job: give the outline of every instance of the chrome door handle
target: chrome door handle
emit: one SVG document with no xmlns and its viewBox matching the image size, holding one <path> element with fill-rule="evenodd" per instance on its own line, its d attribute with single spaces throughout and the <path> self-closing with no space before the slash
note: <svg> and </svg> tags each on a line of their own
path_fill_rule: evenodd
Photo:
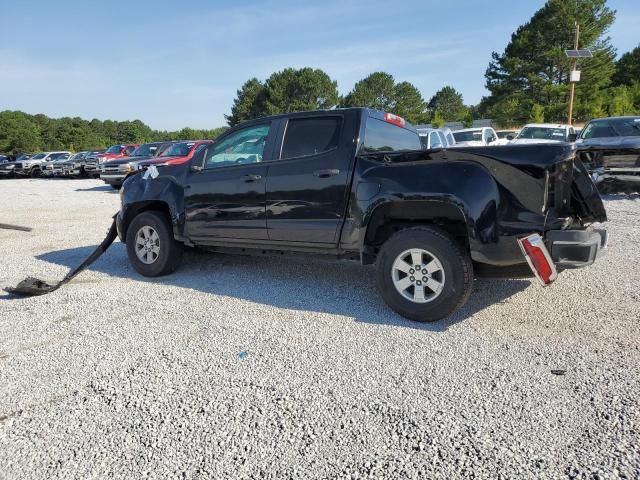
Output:
<svg viewBox="0 0 640 480">
<path fill-rule="evenodd" d="M 317 170 L 313 172 L 313 175 L 320 178 L 326 178 L 338 175 L 341 171 L 338 169 L 326 169 L 324 170 Z"/>
<path fill-rule="evenodd" d="M 261 180 L 263 176 L 259 175 L 245 175 L 241 177 L 242 180 L 248 183 Z"/>
</svg>

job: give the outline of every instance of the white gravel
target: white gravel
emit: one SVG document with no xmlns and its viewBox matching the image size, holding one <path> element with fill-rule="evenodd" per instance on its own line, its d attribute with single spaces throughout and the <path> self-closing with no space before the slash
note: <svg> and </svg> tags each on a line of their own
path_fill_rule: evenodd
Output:
<svg viewBox="0 0 640 480">
<path fill-rule="evenodd" d="M 392 313 L 375 293 L 371 269 L 349 263 L 224 256 L 190 252 L 178 273 L 156 280 L 144 279 L 129 267 L 123 245 L 118 243 L 74 282 L 49 295 L 22 300 L 0 294 L 0 479 L 141 478 L 640 478 L 640 197 L 607 197 L 611 239 L 609 256 L 588 269 L 566 272 L 547 290 L 527 280 L 478 280 L 470 302 L 449 320 L 429 325 L 414 324 Z M 95 180 L 22 180 L 0 181 L 0 222 L 34 227 L 32 233 L 0 229 L 0 286 L 14 285 L 28 275 L 58 280 L 102 239 L 119 204 L 117 193 Z"/>
</svg>

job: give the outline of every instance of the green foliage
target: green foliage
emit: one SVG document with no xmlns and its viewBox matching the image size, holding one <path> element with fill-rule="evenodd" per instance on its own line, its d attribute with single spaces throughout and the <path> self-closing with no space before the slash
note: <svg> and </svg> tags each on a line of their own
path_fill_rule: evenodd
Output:
<svg viewBox="0 0 640 480">
<path fill-rule="evenodd" d="M 367 77 L 357 82 L 352 90 L 345 97 L 343 102 L 345 107 L 366 107 L 391 112 L 395 106 L 395 81 L 392 75 L 384 72 L 376 72 L 371 74 Z"/>
<path fill-rule="evenodd" d="M 610 88 L 605 105 L 606 112 L 610 116 L 614 116 L 631 115 L 636 113 L 636 109 L 634 105 L 634 97 L 631 89 L 624 85 Z"/>
<path fill-rule="evenodd" d="M 493 118 L 499 127 L 508 128 L 525 123 L 521 118 L 520 110 L 521 111 L 520 99 L 516 98 L 507 98 L 502 100 L 491 109 Z"/>
<path fill-rule="evenodd" d="M 96 119 L 90 121 L 77 118 L 64 117 L 55 120 L 42 114 L 32 115 L 16 111 L 2 111 L 0 115 L 0 152 L 13 154 L 18 153 L 54 150 L 66 150 L 75 151 L 105 148 L 116 143 L 141 143 L 152 141 L 187 139 L 212 139 L 218 136 L 225 128 L 209 130 L 197 130 L 186 128 L 176 132 L 155 131 L 139 120 L 118 122 L 107 120 L 103 122 Z"/>
<path fill-rule="evenodd" d="M 409 82 L 401 82 L 396 84 L 393 76 L 384 72 L 374 72 L 364 79 L 357 82 L 352 90 L 343 99 L 342 106 L 349 107 L 366 107 L 394 113 L 413 123 L 420 123 L 426 120 L 425 111 L 426 107 L 423 97 L 417 88 Z"/>
<path fill-rule="evenodd" d="M 612 81 L 614 85 L 625 85 L 630 86 L 635 82 L 640 81 L 640 45 L 630 52 L 624 53 L 616 63 L 616 71 L 613 77 Z"/>
<path fill-rule="evenodd" d="M 264 116 L 264 98 L 265 88 L 264 84 L 255 78 L 250 78 L 237 92 L 237 96 L 233 104 L 231 111 L 231 115 L 225 115 L 228 125 L 233 126 L 244 121 Z"/>
<path fill-rule="evenodd" d="M 414 124 L 422 123 L 426 121 L 425 106 L 424 100 L 419 90 L 412 84 L 408 82 L 400 82 L 394 86 L 395 105 L 392 112 L 399 115 Z"/>
<path fill-rule="evenodd" d="M 16 153 L 28 151 L 34 151 L 38 149 L 40 144 L 40 133 L 38 125 L 30 120 L 28 115 L 21 112 L 4 111 L 0 113 L 0 152 L 7 153 Z"/>
<path fill-rule="evenodd" d="M 275 72 L 263 83 L 255 78 L 248 80 L 238 91 L 232 107 L 231 114 L 225 116 L 229 125 L 233 126 L 241 122 L 262 116 L 309 110 L 326 109 L 336 106 L 339 101 L 339 95 L 337 89 L 337 82 L 331 79 L 326 73 L 319 69 L 306 68 L 298 69 L 288 68 L 279 72 Z"/>
<path fill-rule="evenodd" d="M 432 127 L 436 128 L 440 128 L 444 127 L 445 123 L 444 117 L 441 115 L 439 111 L 435 111 L 432 116 L 431 121 L 431 123 Z"/>
<path fill-rule="evenodd" d="M 545 117 L 545 110 L 543 106 L 538 104 L 533 103 L 531 110 L 528 121 L 531 123 L 544 123 Z"/>
<path fill-rule="evenodd" d="M 471 112 L 467 111 L 461 120 L 462 122 L 463 128 L 469 128 L 473 127 L 474 118 L 473 117 Z"/>
<path fill-rule="evenodd" d="M 288 68 L 282 71 L 274 73 L 265 81 L 264 96 L 264 114 L 271 115 L 300 111 L 327 109 L 337 105 L 339 97 L 337 89 L 337 82 L 332 80 L 326 73 L 319 69 L 303 68 L 299 70 Z"/>
<path fill-rule="evenodd" d="M 438 111 L 443 117 L 446 122 L 457 121 L 462 119 L 468 113 L 463 101 L 463 95 L 450 86 L 445 86 L 432 97 L 428 103 L 428 107 L 430 112 Z"/>
<path fill-rule="evenodd" d="M 581 25 L 580 48 L 590 48 L 594 54 L 593 58 L 580 60 L 579 67 L 582 72 L 582 79 L 576 86 L 575 118 L 581 121 L 589 119 L 604 89 L 608 87 L 615 69 L 614 60 L 615 52 L 606 33 L 613 22 L 616 13 L 606 6 L 606 0 L 548 0 L 544 6 L 535 13 L 529 22 L 518 28 L 502 54 L 493 53 L 491 62 L 485 74 L 486 86 L 490 93 L 481 103 L 481 110 L 503 124 L 522 124 L 527 120 L 534 104 L 542 105 L 545 109 L 545 115 L 548 121 L 566 121 L 569 86 L 568 82 L 572 61 L 565 56 L 564 50 L 574 48 L 575 23 Z"/>
</svg>

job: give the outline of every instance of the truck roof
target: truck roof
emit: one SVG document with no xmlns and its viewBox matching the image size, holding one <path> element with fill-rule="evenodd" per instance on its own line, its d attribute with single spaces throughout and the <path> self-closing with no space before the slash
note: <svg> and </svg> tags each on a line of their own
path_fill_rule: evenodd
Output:
<svg viewBox="0 0 640 480">
<path fill-rule="evenodd" d="M 340 108 L 306 111 L 292 112 L 256 118 L 237 124 L 240 125 L 247 125 L 262 122 L 266 120 L 273 120 L 283 118 L 288 118 L 301 116 L 318 115 L 331 115 L 337 113 L 353 111 L 364 111 L 369 117 L 384 121 L 385 121 L 385 113 L 393 113 L 370 108 L 362 107 L 350 107 L 346 108 Z M 416 131 L 415 127 L 404 118 L 404 128 L 412 131 Z"/>
</svg>

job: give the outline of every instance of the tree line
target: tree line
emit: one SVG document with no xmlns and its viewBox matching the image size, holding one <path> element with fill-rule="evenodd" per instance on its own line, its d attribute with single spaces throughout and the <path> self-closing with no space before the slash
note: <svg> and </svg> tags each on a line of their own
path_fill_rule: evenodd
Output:
<svg viewBox="0 0 640 480">
<path fill-rule="evenodd" d="M 595 117 L 640 114 L 640 46 L 616 59 L 616 53 L 607 34 L 615 19 L 616 12 L 607 6 L 606 0 L 549 0 L 527 22 L 516 30 L 502 53 L 494 52 L 485 74 L 485 85 L 489 93 L 476 105 L 466 105 L 461 93 L 449 85 L 443 87 L 426 100 L 417 87 L 406 81 L 398 81 L 388 72 L 374 72 L 357 82 L 347 94 L 340 95 L 337 82 L 322 70 L 313 68 L 285 69 L 274 73 L 264 80 L 253 78 L 246 81 L 237 92 L 230 112 L 225 118 L 229 126 L 258 117 L 297 111 L 360 106 L 390 111 L 405 118 L 413 124 L 430 123 L 441 127 L 445 122 L 458 121 L 469 127 L 476 118 L 490 118 L 503 127 L 518 126 L 528 122 L 567 122 L 569 79 L 572 61 L 565 56 L 565 50 L 574 48 L 574 33 L 576 24 L 582 25 L 579 48 L 592 50 L 594 56 L 580 61 L 581 81 L 577 83 L 574 121 L 583 122 Z M 16 152 L 59 149 L 74 150 L 101 148 L 118 143 L 139 143 L 148 141 L 196 138 L 216 138 L 226 127 L 209 130 L 196 130 L 188 128 L 173 132 L 153 130 L 139 120 L 119 122 L 68 118 L 53 119 L 41 114 L 31 115 L 20 112 L 0 111 L 0 152 Z"/>
<path fill-rule="evenodd" d="M 403 117 L 413 124 L 459 120 L 472 122 L 475 114 L 479 113 L 475 107 L 465 106 L 462 95 L 449 85 L 434 94 L 429 101 L 425 101 L 419 89 L 409 82 L 405 81 L 397 82 L 391 74 L 384 72 L 374 72 L 356 83 L 351 91 L 342 97 L 338 92 L 337 81 L 331 79 L 327 73 L 319 69 L 307 68 L 296 69 L 288 68 L 271 75 L 264 81 L 254 78 L 247 80 L 237 92 L 230 114 L 225 116 L 228 124 L 232 126 L 247 120 L 264 116 L 290 112 L 331 108 L 336 107 L 367 107 L 392 112 Z"/>
<path fill-rule="evenodd" d="M 285 112 L 340 107 L 363 106 L 394 112 L 415 124 L 426 123 L 441 127 L 445 122 L 458 121 L 469 127 L 476 118 L 490 118 L 504 127 L 517 126 L 529 122 L 566 122 L 569 97 L 569 77 L 573 62 L 565 54 L 565 50 L 573 49 L 575 26 L 582 25 L 579 48 L 592 50 L 594 57 L 581 60 L 578 66 L 582 73 L 581 81 L 577 83 L 573 121 L 580 123 L 596 117 L 636 114 L 640 112 L 640 46 L 616 59 L 616 53 L 607 34 L 615 19 L 616 12 L 607 6 L 606 0 L 549 0 L 528 21 L 514 32 L 503 53 L 494 52 L 485 74 L 485 85 L 489 93 L 476 105 L 465 105 L 462 95 L 453 86 L 444 86 L 426 102 L 419 90 L 409 82 L 396 82 L 391 73 L 375 72 L 356 83 L 351 91 L 344 96 L 338 95 L 337 82 L 321 70 L 309 68 L 289 69 L 274 73 L 264 81 L 252 77 L 238 90 L 230 114 L 225 117 L 230 127 L 248 119 Z"/>
<path fill-rule="evenodd" d="M 100 149 L 116 144 L 137 143 L 186 139 L 209 139 L 217 137 L 226 127 L 222 127 L 210 130 L 200 130 L 187 128 L 177 131 L 161 131 L 152 129 L 140 120 L 127 121 L 97 120 L 85 120 L 77 117 L 73 118 L 66 117 L 54 119 L 42 114 L 31 115 L 18 111 L 2 111 L 0 115 L 0 153 L 15 153 L 60 150 L 78 151 Z"/>
</svg>

